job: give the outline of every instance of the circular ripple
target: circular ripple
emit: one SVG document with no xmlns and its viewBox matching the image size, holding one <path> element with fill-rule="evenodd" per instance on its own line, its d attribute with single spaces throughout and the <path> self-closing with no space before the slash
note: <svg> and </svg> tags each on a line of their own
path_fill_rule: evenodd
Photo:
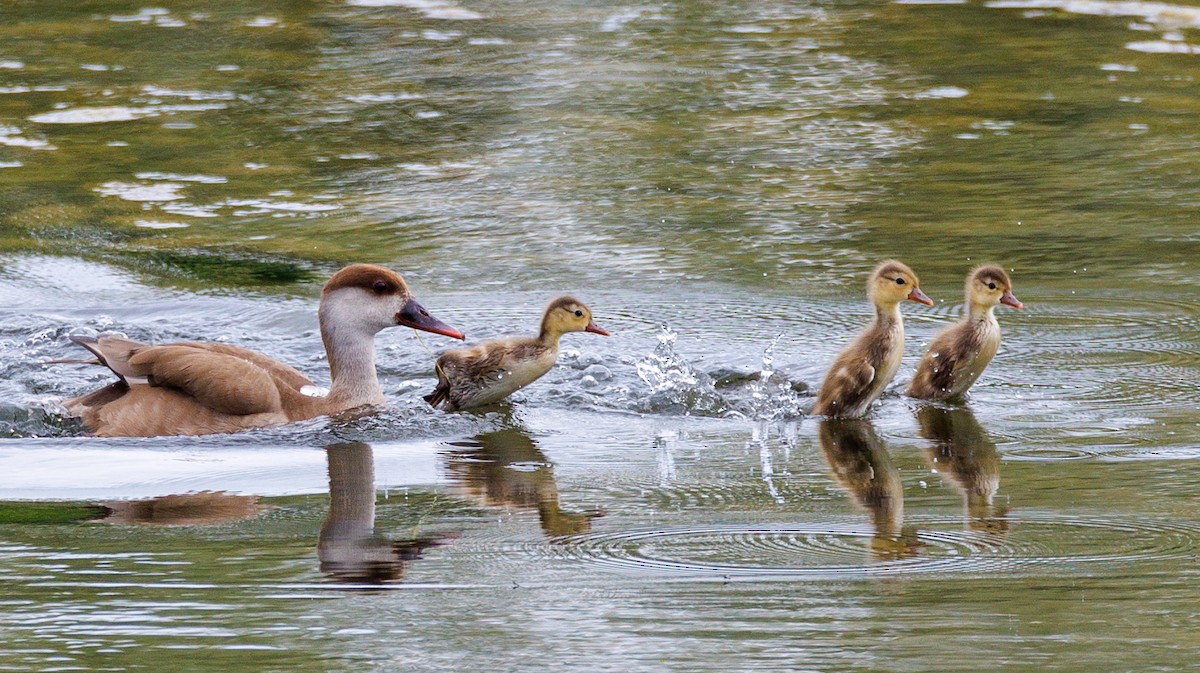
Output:
<svg viewBox="0 0 1200 673">
<path fill-rule="evenodd" d="M 616 532 L 567 537 L 543 551 L 561 559 L 572 559 L 619 570 L 695 576 L 747 577 L 793 575 L 873 575 L 895 573 L 958 572 L 965 573 L 1017 569 L 1038 565 L 1077 566 L 1081 564 L 1146 562 L 1194 557 L 1200 534 L 1200 525 L 1145 519 L 1084 519 L 1053 515 L 1031 515 L 1012 518 L 1008 533 L 964 530 L 961 519 L 910 519 L 906 542 L 882 539 L 868 526 L 824 522 L 778 526 L 747 527 L 734 525 Z M 879 554 L 880 544 L 896 547 L 904 543 L 911 554 Z"/>
</svg>

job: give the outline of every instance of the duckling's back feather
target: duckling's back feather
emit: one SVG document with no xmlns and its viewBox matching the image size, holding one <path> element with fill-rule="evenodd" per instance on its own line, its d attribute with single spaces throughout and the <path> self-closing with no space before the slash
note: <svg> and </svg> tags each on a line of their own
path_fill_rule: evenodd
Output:
<svg viewBox="0 0 1200 673">
<path fill-rule="evenodd" d="M 962 396 L 988 365 L 998 349 L 1000 339 L 998 326 L 992 319 L 981 321 L 964 320 L 948 328 L 936 336 L 918 365 L 917 370 L 906 391 L 909 396 L 921 399 L 948 400 Z"/>
</svg>

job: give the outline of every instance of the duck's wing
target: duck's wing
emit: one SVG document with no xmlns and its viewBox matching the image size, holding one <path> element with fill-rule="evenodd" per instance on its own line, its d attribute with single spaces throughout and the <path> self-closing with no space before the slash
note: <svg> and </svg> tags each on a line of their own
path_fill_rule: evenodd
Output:
<svg viewBox="0 0 1200 673">
<path fill-rule="evenodd" d="M 292 367 L 260 353 L 248 349 L 220 343 L 187 342 L 179 345 L 184 345 L 214 353 L 236 357 L 259 366 L 270 374 L 274 379 L 290 389 L 298 390 L 304 386 L 314 385 L 313 381 L 305 375 Z"/>
<path fill-rule="evenodd" d="M 439 359 L 437 365 L 438 382 L 433 391 L 429 394 L 424 396 L 425 401 L 429 403 L 431 407 L 436 408 L 449 400 L 450 388 L 450 383 L 442 369 L 441 360 Z"/>
<path fill-rule="evenodd" d="M 971 365 L 979 352 L 979 344 L 970 338 L 970 331 L 952 327 L 939 334 L 931 343 L 918 365 L 917 370 L 907 392 L 911 396 L 919 398 L 941 398 L 951 394 L 959 378 Z"/>
<path fill-rule="evenodd" d="M 280 391 L 270 369 L 244 357 L 190 344 L 173 344 L 138 348 L 127 359 L 127 366 L 136 375 L 143 378 L 151 386 L 173 388 L 189 395 L 202 405 L 216 412 L 233 415 L 245 415 L 278 412 L 282 409 Z"/>
<path fill-rule="evenodd" d="M 817 406 L 822 410 L 816 413 L 831 415 L 838 415 L 842 410 L 856 407 L 870 392 L 876 377 L 876 368 L 862 358 L 852 357 L 842 357 L 837 360 L 827 375 L 819 393 Z"/>
</svg>

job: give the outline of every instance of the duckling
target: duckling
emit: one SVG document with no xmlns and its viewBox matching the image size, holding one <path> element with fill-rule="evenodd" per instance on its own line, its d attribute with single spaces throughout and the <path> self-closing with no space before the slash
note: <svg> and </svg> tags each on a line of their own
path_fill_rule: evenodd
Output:
<svg viewBox="0 0 1200 673">
<path fill-rule="evenodd" d="M 501 400 L 546 374 L 556 362 L 560 337 L 565 333 L 583 331 L 609 336 L 609 332 L 596 325 L 587 306 L 571 296 L 560 296 L 550 302 L 545 310 L 539 334 L 535 337 L 500 339 L 482 343 L 472 347 L 445 352 L 437 360 L 438 383 L 433 392 L 423 398 L 432 406 L 454 411 L 485 405 Z"/>
<path fill-rule="evenodd" d="M 861 417 L 882 394 L 897 372 L 903 353 L 903 322 L 899 307 L 900 301 L 909 300 L 932 306 L 933 302 L 919 287 L 919 279 L 909 267 L 899 261 L 889 260 L 881 263 L 875 268 L 868 283 L 868 296 L 875 307 L 876 317 L 855 340 L 839 354 L 830 368 L 819 391 L 812 413 L 834 417 Z"/>
<path fill-rule="evenodd" d="M 308 377 L 288 365 L 256 352 L 228 344 L 192 342 L 154 345 L 114 336 L 72 337 L 72 341 L 90 351 L 96 358 L 86 363 L 107 366 L 120 380 L 98 390 L 63 402 L 64 407 L 96 436 L 155 436 L 224 433 L 291 422 L 386 403 L 375 370 L 374 336 L 384 328 L 402 325 L 462 340 L 462 333 L 431 316 L 415 299 L 401 276 L 386 268 L 356 263 L 340 270 L 324 285 L 318 309 L 320 329 L 329 362 L 331 385 L 323 395 Z"/>
<path fill-rule="evenodd" d="M 986 368 L 996 353 L 1001 341 L 1000 328 L 992 310 L 1000 303 L 1020 310 L 1024 306 L 1012 293 L 1012 283 L 1007 273 L 1000 266 L 985 264 L 974 269 L 967 277 L 965 285 L 967 313 L 960 321 L 939 333 L 931 343 L 906 391 L 908 396 L 927 400 L 952 401 L 961 399 Z"/>
</svg>

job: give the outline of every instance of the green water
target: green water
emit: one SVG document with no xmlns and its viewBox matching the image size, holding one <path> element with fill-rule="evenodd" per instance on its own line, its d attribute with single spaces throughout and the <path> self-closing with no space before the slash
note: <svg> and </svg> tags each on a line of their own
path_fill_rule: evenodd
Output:
<svg viewBox="0 0 1200 673">
<path fill-rule="evenodd" d="M 389 671 L 1187 671 L 1200 652 L 1196 629 L 1200 430 L 1200 229 L 1192 222 L 1200 170 L 1196 83 L 1200 7 L 1138 2 L 810 2 L 611 4 L 359 0 L 275 3 L 0 2 L 0 670 Z M 112 329 L 145 340 L 229 340 L 326 377 L 314 312 L 321 282 L 342 263 L 381 262 L 402 272 L 427 308 L 474 339 L 530 331 L 550 296 L 577 293 L 614 336 L 569 335 L 557 369 L 502 408 L 471 415 L 431 412 L 421 398 L 433 385 L 432 355 L 449 343 L 390 330 L 377 339 L 381 382 L 394 407 L 370 418 L 315 421 L 226 437 L 94 440 L 58 413 L 57 401 L 104 385 L 107 373 L 45 361 L 77 356 L 68 334 Z M 963 274 L 981 260 L 1004 264 L 1026 309 L 998 311 L 1005 344 L 963 408 L 923 407 L 892 392 L 864 423 L 830 424 L 804 414 L 830 360 L 870 316 L 861 294 L 867 271 L 888 256 L 910 263 L 936 307 L 907 306 L 906 382 L 925 343 L 959 311 Z"/>
</svg>

